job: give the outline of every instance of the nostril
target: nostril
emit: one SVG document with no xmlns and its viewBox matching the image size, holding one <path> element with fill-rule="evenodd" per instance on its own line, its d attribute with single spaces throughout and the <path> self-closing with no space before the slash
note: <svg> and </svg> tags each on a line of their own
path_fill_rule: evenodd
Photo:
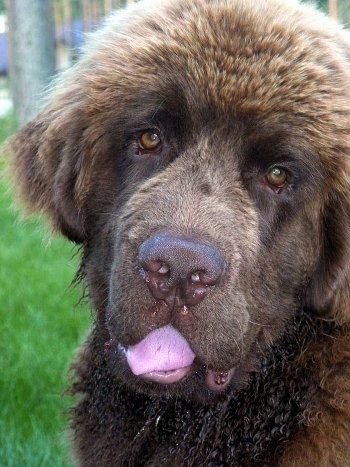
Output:
<svg viewBox="0 0 350 467">
<path fill-rule="evenodd" d="M 170 269 L 168 265 L 164 263 L 163 262 L 161 266 L 158 270 L 158 273 L 164 275 L 169 273 L 170 271 Z"/>
<path fill-rule="evenodd" d="M 189 278 L 189 282 L 193 284 L 196 284 L 204 286 L 208 286 L 215 285 L 215 284 L 220 277 L 220 275 L 215 274 L 211 274 L 206 271 L 194 271 L 196 272 L 192 272 Z"/>
<path fill-rule="evenodd" d="M 159 261 L 154 260 L 150 260 L 150 261 L 145 262 L 142 269 L 143 269 L 148 272 L 152 272 L 162 274 L 167 274 L 169 271 L 169 267 L 166 263 Z"/>
<path fill-rule="evenodd" d="M 170 289 L 168 283 L 168 278 L 169 280 L 168 274 L 166 271 L 166 267 L 161 266 L 157 271 L 153 271 L 144 267 L 140 268 L 139 272 L 142 278 L 146 283 L 152 294 L 156 299 L 164 299 L 169 293 Z M 163 268 L 164 272 L 159 272 Z"/>
<path fill-rule="evenodd" d="M 200 272 L 196 272 L 192 273 L 192 274 L 190 278 L 191 282 L 196 283 L 200 283 L 201 281 L 201 279 Z"/>
<path fill-rule="evenodd" d="M 170 275 L 170 269 L 168 265 L 162 262 L 158 261 L 151 261 L 144 264 L 139 269 L 139 274 L 147 283 L 161 280 L 168 279 Z"/>
</svg>

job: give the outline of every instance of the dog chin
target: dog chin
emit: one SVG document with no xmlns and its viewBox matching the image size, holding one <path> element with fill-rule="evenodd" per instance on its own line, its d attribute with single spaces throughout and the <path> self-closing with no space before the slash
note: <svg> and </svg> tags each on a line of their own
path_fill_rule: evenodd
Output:
<svg viewBox="0 0 350 467">
<path fill-rule="evenodd" d="M 199 362 L 195 361 L 190 365 L 172 370 L 157 370 L 137 375 L 132 372 L 127 362 L 126 351 L 122 345 L 116 343 L 111 340 L 106 342 L 105 347 L 105 355 L 106 361 L 110 370 L 123 385 L 132 390 L 152 396 L 170 398 L 178 398 L 203 403 L 217 402 L 226 398 L 228 394 L 234 394 L 244 387 L 247 383 L 249 377 L 246 371 L 243 371 L 243 367 L 238 366 L 225 371 L 219 370 L 212 370 Z"/>
<path fill-rule="evenodd" d="M 187 376 L 182 380 L 178 382 L 169 384 L 158 383 L 150 380 L 132 375 L 127 375 L 123 372 L 122 379 L 122 384 L 128 388 L 133 390 L 153 397 L 182 399 L 188 401 L 207 404 L 219 402 L 236 393 L 245 386 L 246 380 L 231 379 L 230 383 L 225 386 L 221 391 L 214 390 L 209 388 L 206 382 L 206 371 L 204 367 L 195 369 Z"/>
</svg>

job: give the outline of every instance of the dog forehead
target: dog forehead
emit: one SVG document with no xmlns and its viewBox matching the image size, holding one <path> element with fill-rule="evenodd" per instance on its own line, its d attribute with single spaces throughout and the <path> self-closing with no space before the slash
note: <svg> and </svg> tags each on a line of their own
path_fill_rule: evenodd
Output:
<svg viewBox="0 0 350 467">
<path fill-rule="evenodd" d="M 152 91 L 157 92 L 160 99 L 172 89 L 179 94 L 183 94 L 191 109 L 209 105 L 228 116 L 232 113 L 258 113 L 265 114 L 278 111 L 302 116 L 314 114 L 315 119 L 326 112 L 333 112 L 335 99 L 343 97 L 345 82 L 344 77 L 345 61 L 343 47 L 336 47 L 337 31 L 326 18 L 310 9 L 291 2 L 269 0 L 260 2 L 236 0 L 178 0 L 172 3 L 166 0 L 152 5 L 147 1 L 126 13 L 112 17 L 103 29 L 89 41 L 86 51 L 85 67 L 93 67 L 94 73 L 84 73 L 93 97 L 94 90 L 115 89 L 120 92 L 119 98 L 130 101 L 133 93 Z M 101 99 L 98 91 L 95 95 L 100 107 Z M 320 36 L 320 23 L 325 33 Z"/>
</svg>

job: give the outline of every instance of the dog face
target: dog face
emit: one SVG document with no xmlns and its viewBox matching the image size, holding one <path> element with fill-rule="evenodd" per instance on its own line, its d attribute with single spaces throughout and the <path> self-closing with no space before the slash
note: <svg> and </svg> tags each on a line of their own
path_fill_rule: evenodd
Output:
<svg viewBox="0 0 350 467">
<path fill-rule="evenodd" d="M 180 0 L 176 2 L 144 3 L 120 17 L 113 18 L 91 41 L 82 60 L 59 81 L 44 111 L 13 138 L 14 169 L 29 207 L 47 212 L 56 228 L 73 241 L 84 243 L 84 271 L 96 313 L 96 326 L 105 337 L 105 352 L 110 370 L 118 381 L 142 391 L 207 399 L 223 393 L 227 387 L 241 389 L 257 362 L 282 331 L 287 320 L 302 306 L 344 322 L 349 316 L 349 259 L 350 231 L 349 184 L 349 129 L 350 75 L 348 38 L 327 20 L 305 7 L 273 0 L 263 2 Z"/>
</svg>

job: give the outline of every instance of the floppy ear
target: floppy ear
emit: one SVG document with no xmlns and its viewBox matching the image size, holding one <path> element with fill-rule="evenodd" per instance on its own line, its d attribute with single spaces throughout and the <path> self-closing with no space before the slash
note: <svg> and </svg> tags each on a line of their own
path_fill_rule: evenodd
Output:
<svg viewBox="0 0 350 467">
<path fill-rule="evenodd" d="M 330 195 L 324 214 L 323 237 L 322 251 L 320 260 L 318 266 L 310 284 L 307 297 L 307 305 L 316 310 L 327 317 L 330 317 L 341 323 L 346 322 L 350 320 L 350 188 L 348 187 L 340 191 L 333 191 Z"/>
<path fill-rule="evenodd" d="M 57 93 L 50 105 L 32 121 L 25 126 L 9 140 L 8 146 L 12 157 L 10 165 L 10 169 L 14 177 L 15 190 L 19 192 L 21 201 L 27 206 L 29 212 L 40 211 L 48 215 L 55 229 L 60 231 L 70 239 L 76 242 L 82 242 L 85 237 L 85 226 L 84 197 L 81 189 L 87 182 L 82 180 L 87 176 L 87 168 L 82 157 L 83 146 L 84 122 L 83 105 L 84 97 L 78 88 L 73 90 L 70 86 L 69 91 Z"/>
</svg>

